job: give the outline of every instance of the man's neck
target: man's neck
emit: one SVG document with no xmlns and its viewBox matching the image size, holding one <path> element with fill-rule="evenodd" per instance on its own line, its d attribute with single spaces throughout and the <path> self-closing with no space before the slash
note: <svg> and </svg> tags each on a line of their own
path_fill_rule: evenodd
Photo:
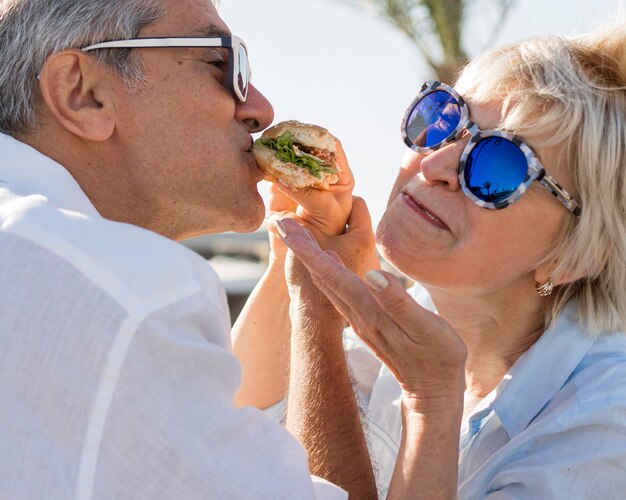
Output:
<svg viewBox="0 0 626 500">
<path fill-rule="evenodd" d="M 130 174 L 131 170 L 127 165 L 132 163 L 132 159 L 123 157 L 114 149 L 103 143 L 84 141 L 56 129 L 51 130 L 47 127 L 43 127 L 32 133 L 17 138 L 63 166 L 77 182 L 90 201 L 102 216 L 108 219 L 140 226 L 158 232 L 161 225 L 158 216 L 161 211 L 152 206 L 152 200 L 142 198 L 141 186 L 134 182 Z"/>
</svg>

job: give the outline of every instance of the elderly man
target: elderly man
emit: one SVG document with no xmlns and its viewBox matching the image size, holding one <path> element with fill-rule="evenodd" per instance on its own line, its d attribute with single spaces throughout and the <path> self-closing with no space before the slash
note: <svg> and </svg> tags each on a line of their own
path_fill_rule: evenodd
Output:
<svg viewBox="0 0 626 500">
<path fill-rule="evenodd" d="M 310 478 L 305 451 L 284 429 L 252 408 L 237 409 L 232 400 L 240 380 L 240 366 L 230 351 L 228 309 L 220 282 L 205 261 L 173 241 L 203 233 L 255 230 L 264 218 L 264 206 L 255 186 L 263 177 L 250 152 L 251 134 L 268 126 L 274 117 L 270 103 L 250 84 L 246 45 L 230 33 L 209 0 L 0 0 L 0 264 L 0 497 L 13 499 L 124 498 L 327 498 L 344 493 L 331 484 Z M 320 418 L 319 441 L 307 445 L 324 447 L 324 464 L 315 471 L 362 497 L 373 491 L 371 473 L 363 440 L 356 442 L 346 429 L 359 426 L 349 394 L 342 432 L 328 432 Z M 304 399 L 316 385 L 294 382 Z"/>
</svg>

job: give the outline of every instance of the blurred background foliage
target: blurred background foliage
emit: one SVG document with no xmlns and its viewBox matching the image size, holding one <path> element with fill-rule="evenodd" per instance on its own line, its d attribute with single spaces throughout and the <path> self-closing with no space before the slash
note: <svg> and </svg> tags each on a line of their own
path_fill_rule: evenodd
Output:
<svg viewBox="0 0 626 500">
<path fill-rule="evenodd" d="M 497 38 L 502 27 L 516 0 L 346 0 L 356 6 L 374 9 L 376 13 L 388 21 L 410 39 L 429 66 L 437 80 L 452 84 L 458 71 L 468 62 L 468 53 L 463 44 L 464 29 L 469 17 L 483 14 L 489 10 L 489 16 L 485 16 L 484 32 L 488 38 L 484 48 L 490 46 Z"/>
<path fill-rule="evenodd" d="M 453 82 L 457 73 L 466 63 L 472 54 L 464 42 L 470 39 L 470 22 L 479 26 L 481 44 L 488 46 L 494 43 L 512 7 L 519 0 L 327 0 L 327 3 L 343 4 L 349 7 L 346 14 L 363 17 L 372 13 L 388 23 L 389 29 L 395 29 L 409 39 L 411 44 L 417 48 L 416 58 L 423 58 L 431 74 L 425 76 L 449 83 Z M 261 228 L 256 232 L 248 234 L 229 233 L 203 236 L 184 242 L 187 246 L 207 259 L 220 276 L 227 294 L 232 322 L 236 319 L 251 291 L 262 275 L 267 266 L 269 257 L 269 245 L 266 230 Z M 289 0 L 289 19 L 301 19 L 296 5 L 303 0 Z M 218 8 L 240 0 L 212 0 Z M 296 44 L 303 50 L 307 45 L 314 45 L 314 40 L 304 39 Z M 386 263 L 381 260 L 382 266 L 402 279 L 406 279 Z M 237 14 L 247 16 L 247 10 L 240 8 Z M 268 18 L 273 15 L 268 8 Z M 316 0 L 310 0 L 309 6 Z M 472 46 L 475 52 L 475 42 Z"/>
</svg>

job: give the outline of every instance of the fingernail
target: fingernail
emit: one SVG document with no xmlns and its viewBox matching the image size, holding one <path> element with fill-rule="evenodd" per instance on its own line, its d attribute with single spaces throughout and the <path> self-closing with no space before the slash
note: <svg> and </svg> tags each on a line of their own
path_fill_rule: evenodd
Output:
<svg viewBox="0 0 626 500">
<path fill-rule="evenodd" d="M 302 229 L 304 229 L 303 234 L 304 237 L 308 240 L 312 242 L 317 243 L 317 241 L 311 233 L 310 231 L 305 228 Z"/>
<path fill-rule="evenodd" d="M 275 221 L 275 223 L 276 227 L 280 236 L 284 238 L 287 236 L 286 227 L 283 221 L 279 219 Z"/>
<path fill-rule="evenodd" d="M 277 220 L 283 217 L 289 213 L 290 212 L 284 211 L 280 212 L 273 212 L 267 215 L 265 219 L 265 223 L 268 228 L 272 226 L 275 226 Z"/>
<path fill-rule="evenodd" d="M 381 291 L 385 289 L 390 285 L 387 279 L 384 274 L 379 271 L 373 270 L 366 273 L 365 277 L 365 281 L 370 287 L 376 291 Z"/>
</svg>

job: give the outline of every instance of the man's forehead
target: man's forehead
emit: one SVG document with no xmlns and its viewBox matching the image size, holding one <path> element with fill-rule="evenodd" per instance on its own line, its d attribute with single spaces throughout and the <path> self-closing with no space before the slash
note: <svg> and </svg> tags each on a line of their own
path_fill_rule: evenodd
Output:
<svg viewBox="0 0 626 500">
<path fill-rule="evenodd" d="M 163 0 L 166 8 L 165 14 L 160 20 L 142 30 L 142 36 L 187 36 L 210 37 L 230 36 L 231 33 L 224 21 L 220 18 L 214 5 L 211 0 Z"/>
</svg>

